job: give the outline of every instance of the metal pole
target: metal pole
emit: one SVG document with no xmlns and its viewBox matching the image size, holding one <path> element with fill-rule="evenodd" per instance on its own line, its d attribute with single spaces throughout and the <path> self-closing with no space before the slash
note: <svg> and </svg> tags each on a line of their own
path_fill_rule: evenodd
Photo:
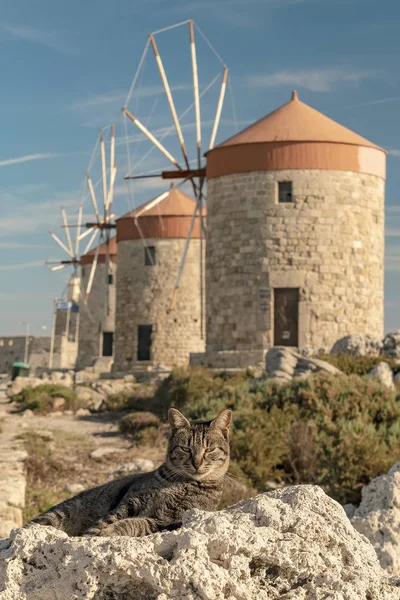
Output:
<svg viewBox="0 0 400 600">
<path fill-rule="evenodd" d="M 68 300 L 67 316 L 66 321 L 65 333 L 67 341 L 69 340 L 69 335 L 70 317 L 70 301 Z"/>
<path fill-rule="evenodd" d="M 29 339 L 29 333 L 30 329 L 29 324 L 26 324 L 26 328 L 25 345 L 24 358 L 24 362 L 27 363 L 28 361 L 28 357 Z"/>
<path fill-rule="evenodd" d="M 54 301 L 54 306 L 53 319 L 52 330 L 50 346 L 49 361 L 49 369 L 51 369 L 53 364 L 53 355 L 54 351 L 55 333 L 56 324 L 57 306 L 57 298 L 55 298 Z"/>
</svg>

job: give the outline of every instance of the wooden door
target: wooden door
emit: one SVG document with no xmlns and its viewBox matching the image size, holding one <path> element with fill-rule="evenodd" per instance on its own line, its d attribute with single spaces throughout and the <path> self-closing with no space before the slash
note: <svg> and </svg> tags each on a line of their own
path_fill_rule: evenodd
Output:
<svg viewBox="0 0 400 600">
<path fill-rule="evenodd" d="M 102 355 L 105 356 L 113 356 L 113 333 L 111 332 L 103 332 L 103 342 Z"/>
<path fill-rule="evenodd" d="M 151 361 L 151 354 L 152 332 L 152 325 L 138 325 L 138 361 Z"/>
<path fill-rule="evenodd" d="M 298 347 L 298 330 L 299 308 L 299 288 L 274 288 L 274 346 L 287 346 Z"/>
</svg>

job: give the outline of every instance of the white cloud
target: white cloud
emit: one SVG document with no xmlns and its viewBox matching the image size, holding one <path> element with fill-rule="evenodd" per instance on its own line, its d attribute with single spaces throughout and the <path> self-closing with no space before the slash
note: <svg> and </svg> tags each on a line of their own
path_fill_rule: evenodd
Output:
<svg viewBox="0 0 400 600">
<path fill-rule="evenodd" d="M 32 154 L 4 160 L 0 161 L 0 167 L 28 162 L 38 160 L 42 160 L 52 158 L 57 158 L 62 156 L 61 154 L 47 153 L 38 153 L 36 154 Z"/>
<path fill-rule="evenodd" d="M 38 244 L 34 244 L 15 242 L 0 242 L 0 248 L 19 249 L 19 248 L 32 249 L 50 249 L 51 247 L 50 245 Z"/>
<path fill-rule="evenodd" d="M 385 236 L 388 237 L 400 237 L 400 228 L 387 228 L 385 231 Z"/>
<path fill-rule="evenodd" d="M 5 265 L 0 265 L 0 271 L 6 271 L 21 270 L 31 268 L 43 267 L 44 265 L 43 261 L 32 261 L 34 262 L 21 263 L 17 264 Z"/>
<path fill-rule="evenodd" d="M 18 24 L 3 23 L 0 28 L 14 38 L 42 45 L 63 54 L 73 54 L 77 53 L 77 48 L 68 41 L 63 33 L 58 31 L 47 31 Z"/>
<path fill-rule="evenodd" d="M 393 102 L 400 101 L 400 96 L 390 96 L 392 97 L 387 97 L 369 101 L 359 103 L 345 107 L 345 108 L 349 109 L 365 107 L 376 105 L 389 103 Z"/>
<path fill-rule="evenodd" d="M 91 109 L 98 107 L 116 104 L 122 108 L 127 96 L 126 92 L 117 91 L 117 92 L 96 94 L 92 96 L 74 102 L 65 107 L 69 110 L 79 110 L 81 111 Z M 164 88 L 160 85 L 148 85 L 136 88 L 134 92 L 135 98 L 147 98 L 165 94 Z M 192 89 L 192 85 L 188 83 L 183 83 L 170 86 L 171 92 L 184 91 Z"/>
<path fill-rule="evenodd" d="M 248 84 L 255 87 L 278 87 L 282 86 L 301 87 L 316 92 L 328 92 L 339 83 L 358 83 L 372 76 L 370 72 L 362 70 L 350 70 L 340 67 L 327 67 L 322 69 L 284 70 L 269 74 L 252 75 L 248 77 Z"/>
<path fill-rule="evenodd" d="M 400 149 L 389 149 L 388 151 L 388 155 L 396 157 L 400 157 Z"/>
<path fill-rule="evenodd" d="M 400 205 L 398 206 L 386 206 L 385 209 L 385 213 L 388 214 L 400 214 Z"/>
</svg>

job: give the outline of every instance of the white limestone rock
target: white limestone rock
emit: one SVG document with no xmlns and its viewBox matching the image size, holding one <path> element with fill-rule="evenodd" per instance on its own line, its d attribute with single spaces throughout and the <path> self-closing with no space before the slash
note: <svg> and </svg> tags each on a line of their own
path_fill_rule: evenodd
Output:
<svg viewBox="0 0 400 600">
<path fill-rule="evenodd" d="M 148 459 L 142 458 L 137 458 L 129 462 L 119 465 L 116 470 L 114 470 L 109 474 L 113 477 L 119 477 L 124 474 L 129 473 L 133 474 L 153 471 L 155 469 L 155 465 L 153 461 Z"/>
<path fill-rule="evenodd" d="M 362 500 L 351 519 L 352 524 L 357 530 L 369 539 L 375 549 L 382 567 L 392 574 L 400 575 L 400 461 L 389 470 L 388 474 L 377 477 L 362 489 Z"/>
<path fill-rule="evenodd" d="M 86 386 L 76 386 L 76 392 L 78 400 L 88 408 L 91 409 L 98 410 L 102 404 L 106 396 L 91 388 Z"/>
<path fill-rule="evenodd" d="M 369 377 L 377 379 L 380 383 L 389 389 L 394 389 L 395 385 L 394 386 L 394 381 L 393 372 L 389 364 L 385 362 L 381 362 L 372 369 L 369 373 Z"/>
<path fill-rule="evenodd" d="M 266 369 L 269 377 L 274 378 L 283 382 L 288 381 L 295 377 L 305 378 L 315 373 L 322 372 L 337 374 L 341 373 L 341 371 L 326 361 L 314 358 L 309 358 L 304 356 L 294 348 L 286 347 L 274 347 L 269 350 L 266 355 Z"/>
<path fill-rule="evenodd" d="M 400 329 L 386 335 L 384 338 L 381 353 L 393 358 L 400 359 Z"/>
<path fill-rule="evenodd" d="M 258 496 L 216 513 L 209 513 L 197 510 L 187 512 L 184 517 L 184 525 L 180 530 L 158 534 L 139 539 L 129 538 L 70 538 L 65 534 L 53 529 L 36 525 L 28 529 L 14 531 L 10 540 L 0 544 L 0 600 L 92 600 L 116 599 L 121 600 L 271 600 L 281 598 L 287 600 L 400 600 L 400 590 L 381 568 L 373 548 L 352 526 L 341 507 L 316 486 L 297 486 Z"/>
<path fill-rule="evenodd" d="M 37 378 L 33 377 L 16 377 L 16 379 L 7 386 L 6 395 L 10 398 L 20 393 L 23 389 L 28 388 L 34 388 L 45 383 L 42 379 Z"/>
<path fill-rule="evenodd" d="M 351 334 L 353 335 L 348 335 L 336 341 L 330 352 L 332 354 L 348 354 L 356 357 L 363 356 L 378 356 L 382 345 L 382 341 L 374 336 L 369 334 Z"/>
<path fill-rule="evenodd" d="M 108 446 L 103 446 L 94 450 L 90 453 L 90 457 L 94 459 L 100 459 L 104 457 L 119 453 L 123 453 L 124 449 L 116 447 Z"/>
</svg>

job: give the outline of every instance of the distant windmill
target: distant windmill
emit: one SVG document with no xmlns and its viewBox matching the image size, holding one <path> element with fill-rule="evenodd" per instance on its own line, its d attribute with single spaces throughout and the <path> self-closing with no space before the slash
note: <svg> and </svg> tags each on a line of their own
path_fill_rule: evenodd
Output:
<svg viewBox="0 0 400 600">
<path fill-rule="evenodd" d="M 103 205 L 100 212 L 95 193 L 95 188 L 88 170 L 86 176 L 88 188 L 94 211 L 96 221 L 84 224 L 87 230 L 82 232 L 83 203 L 80 203 L 77 222 L 74 226 L 69 223 L 65 209 L 61 208 L 63 223 L 66 239 L 66 244 L 54 233 L 50 232 L 51 236 L 66 254 L 66 258 L 55 261 L 47 261 L 46 264 L 53 265 L 49 270 L 58 271 L 71 264 L 73 268 L 73 274 L 70 279 L 69 286 L 79 290 L 78 301 L 82 295 L 85 303 L 87 303 L 92 287 L 98 260 L 100 246 L 105 242 L 106 250 L 106 263 L 109 263 L 109 250 L 110 230 L 116 227 L 111 221 L 115 216 L 112 212 L 113 195 L 116 175 L 115 150 L 115 129 L 113 124 L 111 130 L 111 137 L 109 183 L 107 179 L 105 144 L 103 131 L 100 132 L 100 148 L 102 176 L 101 180 L 103 192 Z M 97 246 L 86 290 L 81 294 L 81 279 L 79 273 L 80 257 L 88 253 L 96 242 Z M 80 248 L 80 242 L 90 234 L 90 239 L 82 252 Z M 73 242 L 71 237 L 71 228 L 76 228 L 76 234 Z"/>
<path fill-rule="evenodd" d="M 88 244 L 83 254 L 87 253 L 97 237 L 97 245 L 84 298 L 86 304 L 90 294 L 97 266 L 100 247 L 105 243 L 106 261 L 106 276 L 108 279 L 109 271 L 109 263 L 110 259 L 109 254 L 110 232 L 116 226 L 111 222 L 115 216 L 112 212 L 114 190 L 117 168 L 115 160 L 115 126 L 111 125 L 111 130 L 109 179 L 107 178 L 106 157 L 104 135 L 102 130 L 100 133 L 100 147 L 103 199 L 103 205 L 100 213 L 97 201 L 94 187 L 89 172 L 86 173 L 87 182 L 96 220 L 95 222 L 86 224 L 87 231 L 80 235 L 80 239 L 93 232 Z"/>
<path fill-rule="evenodd" d="M 200 220 L 200 279 L 199 286 L 200 292 L 201 322 L 201 331 L 203 336 L 204 305 L 203 244 L 205 229 L 204 209 L 206 169 L 202 157 L 205 149 L 210 151 L 214 146 L 220 124 L 228 78 L 228 68 L 214 49 L 208 40 L 193 21 L 189 20 L 149 34 L 147 42 L 124 107 L 122 110 L 126 123 L 128 119 L 173 166 L 173 170 L 167 171 L 160 169 L 158 173 L 133 174 L 133 167 L 124 179 L 133 180 L 152 177 L 167 180 L 180 179 L 181 183 L 190 182 L 196 202 L 186 243 L 181 260 L 180 266 L 171 300 L 171 309 L 176 307 L 176 296 L 179 289 L 196 218 Z M 135 97 L 135 86 L 138 81 L 148 50 L 151 46 L 155 61 L 167 101 L 173 124 L 165 127 L 165 133 L 159 138 L 147 128 L 145 124 L 129 111 L 128 104 L 132 96 Z M 190 56 L 191 70 L 191 84 L 193 99 L 193 104 L 179 116 L 170 84 L 156 40 L 157 35 L 173 29 L 175 35 L 177 27 L 188 27 L 189 44 L 181 49 L 181 54 Z M 201 36 L 222 66 L 222 71 L 200 92 L 196 45 L 195 36 L 195 28 Z M 201 99 L 219 79 L 220 88 L 217 100 L 211 134 L 208 144 L 204 149 L 202 141 Z M 196 140 L 195 153 L 189 153 L 185 143 L 182 126 L 182 120 L 193 107 L 195 116 L 195 132 Z M 175 128 L 176 134 L 175 147 L 180 148 L 184 160 L 181 164 L 162 142 L 163 138 L 170 134 Z M 130 166 L 128 135 L 126 132 L 126 145 L 128 153 L 128 165 Z M 137 164 L 141 164 L 146 156 L 150 154 L 150 150 Z"/>
</svg>

